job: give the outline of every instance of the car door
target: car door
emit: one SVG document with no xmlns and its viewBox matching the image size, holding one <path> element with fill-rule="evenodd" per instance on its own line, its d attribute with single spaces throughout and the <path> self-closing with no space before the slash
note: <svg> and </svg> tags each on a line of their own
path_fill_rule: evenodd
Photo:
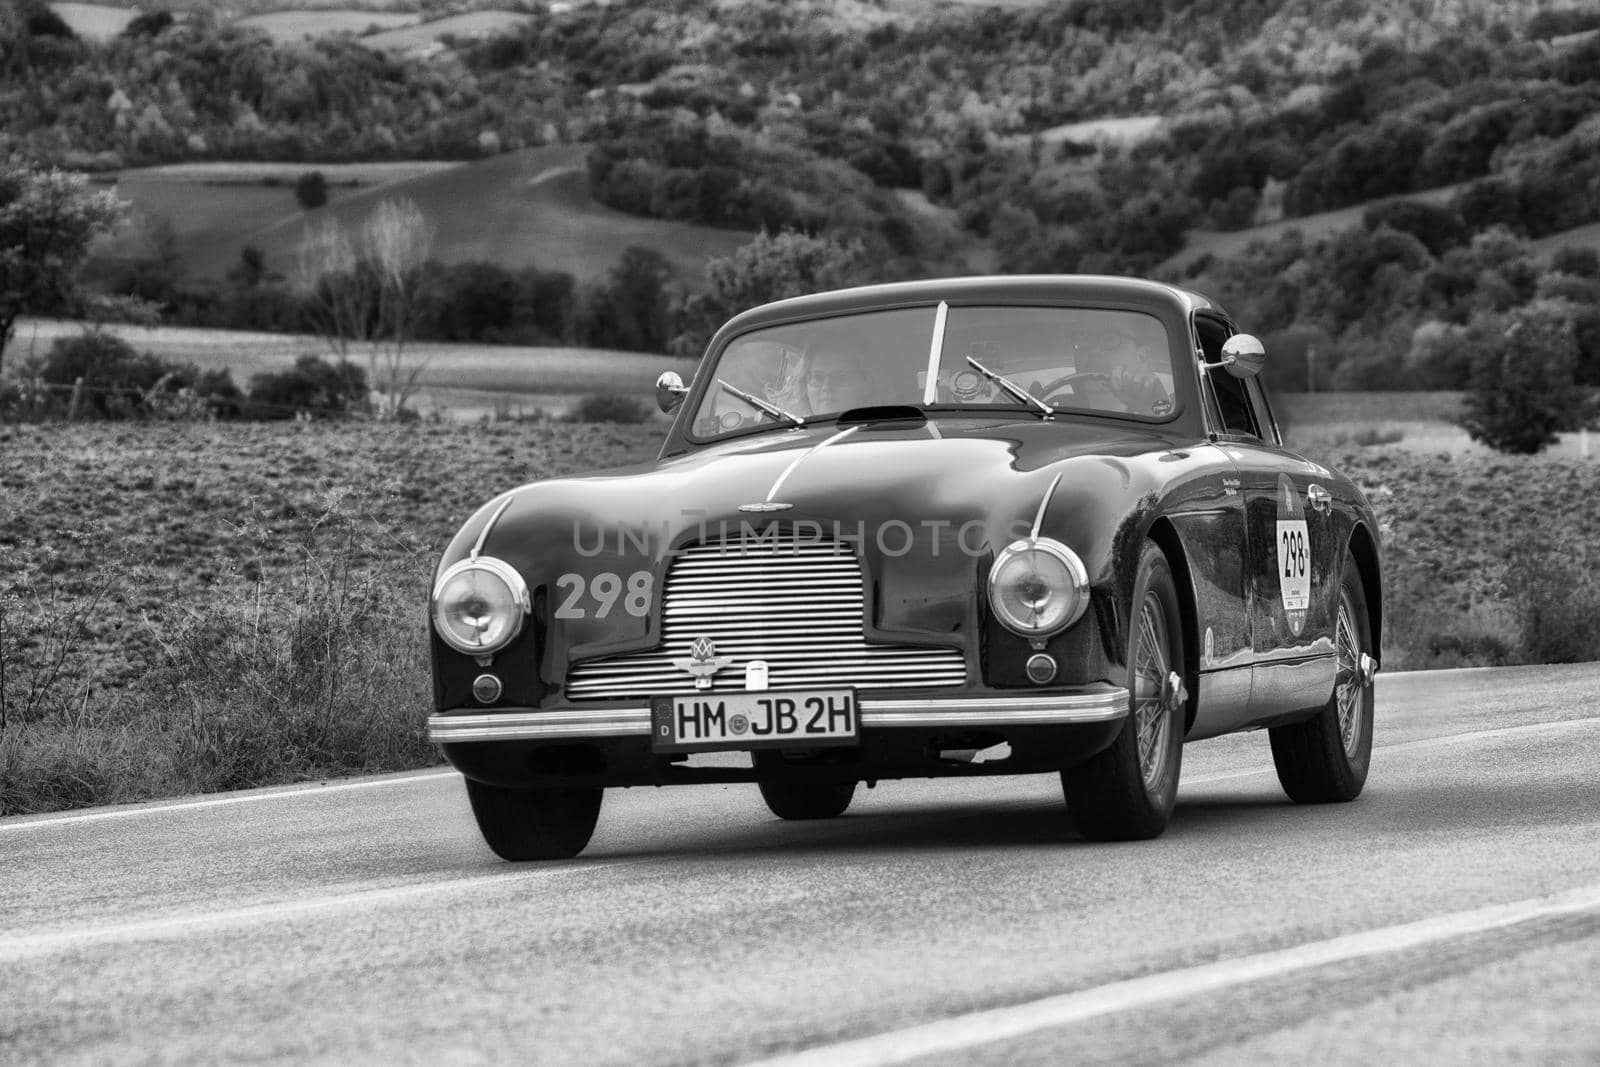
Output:
<svg viewBox="0 0 1600 1067">
<path fill-rule="evenodd" d="M 1223 428 L 1218 441 L 1238 468 L 1244 500 L 1247 567 L 1247 609 L 1251 651 L 1252 676 L 1249 701 L 1235 728 L 1265 724 L 1324 704 L 1331 693 L 1335 668 L 1330 590 L 1336 588 L 1338 557 L 1330 490 L 1317 479 L 1328 479 L 1328 470 L 1285 449 L 1260 378 L 1238 379 L 1218 367 L 1206 374 Z M 1217 337 L 1230 327 L 1214 319 L 1201 337 Z"/>
<path fill-rule="evenodd" d="M 1255 582 L 1246 526 L 1245 497 L 1234 434 L 1226 425 L 1203 380 L 1201 393 L 1209 443 L 1191 452 L 1207 463 L 1207 477 L 1199 481 L 1181 506 L 1175 505 L 1173 518 L 1189 559 L 1195 599 L 1199 640 L 1196 715 L 1186 737 L 1192 741 L 1233 730 L 1248 712 L 1255 655 L 1252 639 L 1249 606 Z M 1220 358 L 1221 341 L 1227 330 L 1213 327 L 1212 359 Z M 1197 367 L 1204 348 L 1198 331 L 1192 336 Z"/>
</svg>

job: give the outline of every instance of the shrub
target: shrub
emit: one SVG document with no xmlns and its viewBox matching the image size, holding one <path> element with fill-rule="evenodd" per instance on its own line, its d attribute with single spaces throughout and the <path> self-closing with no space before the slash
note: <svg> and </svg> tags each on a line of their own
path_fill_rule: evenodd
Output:
<svg viewBox="0 0 1600 1067">
<path fill-rule="evenodd" d="M 649 413 L 645 405 L 637 399 L 617 394 L 592 394 L 582 398 L 569 414 L 566 421 L 582 423 L 612 422 L 621 423 L 642 423 L 648 419 Z"/>
<path fill-rule="evenodd" d="M 202 373 L 193 364 L 181 364 L 136 351 L 130 343 L 106 331 L 94 328 L 74 337 L 57 339 L 35 370 L 38 378 L 51 387 L 52 395 L 46 413 L 114 419 L 155 416 L 166 418 L 198 418 L 236 414 L 240 393 L 226 370 Z M 74 409 L 71 396 L 80 398 Z M 75 392 L 81 379 L 82 393 Z"/>
<path fill-rule="evenodd" d="M 1504 595 L 1521 628 L 1520 649 L 1523 663 L 1567 663 L 1600 659 L 1600 631 L 1593 623 L 1600 614 L 1600 582 L 1593 569 L 1600 560 L 1600 555 L 1585 537 L 1563 532 L 1526 534 L 1513 541 L 1504 575 Z"/>
<path fill-rule="evenodd" d="M 1578 349 L 1571 321 L 1564 308 L 1550 302 L 1518 309 L 1503 330 L 1492 329 L 1496 319 L 1474 322 L 1482 346 L 1473 354 L 1471 388 L 1466 399 L 1462 424 L 1472 438 L 1503 452 L 1533 454 L 1555 442 L 1557 431 L 1575 429 L 1593 414 L 1593 399 L 1576 384 Z"/>
<path fill-rule="evenodd" d="M 315 355 L 301 355 L 290 371 L 259 373 L 251 377 L 246 413 L 249 417 L 263 420 L 288 419 L 304 413 L 316 416 L 338 415 L 358 410 L 366 404 L 368 392 L 366 372 L 350 362 L 331 363 Z"/>
<path fill-rule="evenodd" d="M 300 174 L 295 183 L 295 194 L 297 201 L 303 209 L 310 210 L 323 206 L 328 200 L 328 191 L 326 179 L 322 172 L 313 170 Z"/>
<path fill-rule="evenodd" d="M 124 28 L 121 35 L 126 38 L 155 37 L 174 25 L 175 18 L 171 11 L 157 10 L 136 15 Z"/>
<path fill-rule="evenodd" d="M 1600 251 L 1592 247 L 1583 246 L 1563 245 L 1551 255 L 1551 269 L 1556 272 L 1592 279 L 1600 279 Z"/>
</svg>

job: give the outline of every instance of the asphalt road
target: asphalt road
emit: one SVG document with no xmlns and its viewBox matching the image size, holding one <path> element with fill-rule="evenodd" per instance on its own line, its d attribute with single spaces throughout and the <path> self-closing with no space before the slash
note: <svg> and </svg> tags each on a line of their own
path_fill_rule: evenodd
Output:
<svg viewBox="0 0 1600 1067">
<path fill-rule="evenodd" d="M 1058 784 L 1050 777 L 882 784 L 832 823 L 786 824 L 769 816 L 752 785 L 610 792 L 594 842 L 578 860 L 524 867 L 501 863 L 480 843 L 457 776 L 435 772 L 0 822 L 0 1062 L 422 1061 L 569 1063 L 736 1063 L 791 1056 L 815 1064 L 1235 1061 L 1599 1062 L 1600 1042 L 1600 665 L 1380 676 L 1376 746 L 1367 793 L 1352 805 L 1304 809 L 1282 798 L 1262 733 L 1188 747 L 1174 825 L 1157 842 L 1109 846 L 1084 843 L 1066 829 Z"/>
</svg>

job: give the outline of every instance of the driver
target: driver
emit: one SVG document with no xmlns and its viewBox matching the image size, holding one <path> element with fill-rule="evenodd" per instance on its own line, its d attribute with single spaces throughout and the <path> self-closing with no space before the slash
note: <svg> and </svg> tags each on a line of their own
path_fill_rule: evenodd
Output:
<svg viewBox="0 0 1600 1067">
<path fill-rule="evenodd" d="M 1078 372 L 1094 376 L 1084 380 L 1080 393 L 1089 405 L 1107 410 L 1144 414 L 1164 414 L 1171 409 L 1171 398 L 1156 373 L 1157 361 L 1150 345 L 1129 327 L 1121 327 L 1103 344 L 1090 346 L 1080 357 Z"/>
</svg>

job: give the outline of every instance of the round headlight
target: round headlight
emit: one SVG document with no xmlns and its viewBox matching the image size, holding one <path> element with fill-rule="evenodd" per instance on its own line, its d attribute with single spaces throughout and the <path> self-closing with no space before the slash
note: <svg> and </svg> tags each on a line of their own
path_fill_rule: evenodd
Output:
<svg viewBox="0 0 1600 1067">
<path fill-rule="evenodd" d="M 1007 628 L 1026 637 L 1048 637 L 1065 629 L 1080 618 L 1087 605 L 1088 582 L 1086 569 L 1075 553 L 1059 542 L 1044 537 L 1015 541 L 999 554 L 989 575 L 989 600 L 996 615 Z"/>
<path fill-rule="evenodd" d="M 531 607 L 526 585 L 514 567 L 488 556 L 455 563 L 440 578 L 433 593 L 432 612 L 434 626 L 442 639 L 454 649 L 470 655 L 489 655 L 505 647 L 517 636 Z"/>
</svg>

